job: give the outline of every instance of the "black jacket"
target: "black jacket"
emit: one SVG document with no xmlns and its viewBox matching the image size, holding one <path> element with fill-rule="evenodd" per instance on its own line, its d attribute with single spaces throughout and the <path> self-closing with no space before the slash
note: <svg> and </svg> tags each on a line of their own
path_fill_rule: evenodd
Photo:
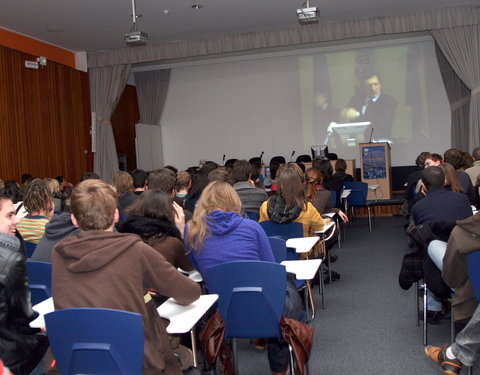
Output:
<svg viewBox="0 0 480 375">
<path fill-rule="evenodd" d="M 48 342 L 46 336 L 38 334 L 39 330 L 31 329 L 28 324 L 35 318 L 30 301 L 30 295 L 24 255 L 20 251 L 20 241 L 14 236 L 0 233 L 0 357 L 15 375 L 29 374 L 42 358 L 48 346 Z"/>
</svg>

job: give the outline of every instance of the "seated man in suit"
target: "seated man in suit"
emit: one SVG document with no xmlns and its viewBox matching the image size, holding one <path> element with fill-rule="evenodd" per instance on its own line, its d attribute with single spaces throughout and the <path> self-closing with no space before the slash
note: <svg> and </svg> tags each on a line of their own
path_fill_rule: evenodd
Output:
<svg viewBox="0 0 480 375">
<path fill-rule="evenodd" d="M 233 187 L 239 196 L 242 204 L 242 209 L 247 212 L 259 213 L 259 209 L 263 202 L 268 199 L 267 193 L 263 190 L 255 187 L 255 183 L 252 179 L 253 169 L 252 165 L 246 160 L 237 160 L 233 165 L 231 172 L 231 176 L 235 182 Z"/>
<path fill-rule="evenodd" d="M 170 347 L 164 325 L 156 310 L 155 304 L 147 290 L 152 289 L 165 296 L 175 298 L 177 303 L 187 305 L 199 298 L 200 286 L 180 273 L 161 255 L 136 235 L 114 232 L 113 227 L 119 216 L 117 208 L 117 194 L 113 187 L 100 180 L 86 180 L 76 186 L 71 197 L 72 222 L 82 230 L 78 235 L 65 239 L 55 247 L 52 256 L 52 293 L 56 309 L 83 307 L 92 307 L 124 310 L 142 314 L 145 341 L 143 374 L 182 374 L 179 364 Z"/>
<path fill-rule="evenodd" d="M 426 193 L 425 197 L 414 205 L 411 212 L 414 224 L 418 225 L 429 222 L 462 220 L 472 215 L 472 210 L 468 198 L 463 194 L 446 190 L 444 187 L 445 181 L 445 173 L 440 167 L 434 166 L 425 168 L 422 172 L 422 190 Z"/>
</svg>

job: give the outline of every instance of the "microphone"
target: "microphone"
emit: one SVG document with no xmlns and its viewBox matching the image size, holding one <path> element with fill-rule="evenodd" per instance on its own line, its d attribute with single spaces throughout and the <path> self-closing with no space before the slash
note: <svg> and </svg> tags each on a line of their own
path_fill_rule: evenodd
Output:
<svg viewBox="0 0 480 375">
<path fill-rule="evenodd" d="M 292 150 L 291 157 L 291 161 L 293 161 L 293 157 L 295 153 L 295 149 L 293 152 Z"/>
<path fill-rule="evenodd" d="M 225 160 L 226 156 L 227 155 L 223 154 L 222 164 L 225 164 Z"/>
<path fill-rule="evenodd" d="M 372 139 L 374 128 L 374 127 L 372 127 L 370 136 L 368 144 L 369 143 L 373 142 L 372 141 Z"/>
<path fill-rule="evenodd" d="M 263 164 L 263 162 L 262 158 L 264 154 L 264 151 L 262 151 L 260 155 L 261 164 Z"/>
</svg>

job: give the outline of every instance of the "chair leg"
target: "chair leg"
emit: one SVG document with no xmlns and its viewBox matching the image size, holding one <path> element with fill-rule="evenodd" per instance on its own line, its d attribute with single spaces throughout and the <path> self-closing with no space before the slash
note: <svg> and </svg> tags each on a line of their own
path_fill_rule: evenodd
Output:
<svg viewBox="0 0 480 375">
<path fill-rule="evenodd" d="M 427 319 L 428 299 L 428 289 L 426 284 L 424 282 L 423 287 L 424 292 L 423 305 L 423 345 L 427 347 L 428 341 L 428 324 Z"/>
<path fill-rule="evenodd" d="M 455 341 L 456 334 L 455 327 L 455 322 L 454 317 L 453 308 L 451 308 L 451 340 L 450 345 L 452 345 Z"/>
<path fill-rule="evenodd" d="M 293 350 L 291 346 L 292 345 L 289 345 L 289 349 L 290 367 L 290 374 L 293 375 L 295 374 L 295 365 L 294 361 Z M 307 374 L 309 373 L 307 369 Z"/>
<path fill-rule="evenodd" d="M 197 354 L 196 337 L 194 329 L 196 327 L 192 327 L 194 328 L 190 331 L 191 339 L 192 351 L 193 361 L 193 365 L 196 369 L 198 366 Z"/>
<path fill-rule="evenodd" d="M 303 294 L 305 310 L 306 315 L 305 320 L 306 324 L 307 323 L 310 321 L 309 304 L 309 297 L 308 292 L 309 294 L 308 288 L 304 288 L 303 290 Z"/>
<path fill-rule="evenodd" d="M 369 227 L 369 231 L 372 232 L 372 228 L 371 217 L 370 207 L 368 205 L 367 207 L 368 215 Z"/>
<path fill-rule="evenodd" d="M 235 373 L 236 375 L 240 375 L 238 367 L 238 362 L 237 347 L 237 343 L 236 338 L 232 338 L 233 359 L 234 361 Z"/>
<path fill-rule="evenodd" d="M 307 286 L 308 295 L 311 306 L 312 311 L 312 315 L 310 320 L 313 320 L 315 316 L 315 309 L 313 297 L 311 285 L 310 280 L 307 280 L 306 284 Z"/>
<path fill-rule="evenodd" d="M 324 293 L 324 289 L 323 270 L 323 259 L 319 269 L 319 294 L 321 295 L 322 299 L 322 309 L 325 309 Z"/>
<path fill-rule="evenodd" d="M 420 307 L 419 300 L 420 296 L 419 292 L 420 284 L 418 280 L 416 283 L 416 318 L 417 322 L 416 326 L 419 326 L 420 324 L 420 320 L 419 316 L 420 312 Z"/>
</svg>

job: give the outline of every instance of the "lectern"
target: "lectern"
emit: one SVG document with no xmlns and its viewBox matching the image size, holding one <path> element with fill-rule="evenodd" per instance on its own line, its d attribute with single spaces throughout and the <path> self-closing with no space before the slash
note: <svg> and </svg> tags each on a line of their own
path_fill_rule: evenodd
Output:
<svg viewBox="0 0 480 375">
<path fill-rule="evenodd" d="M 368 183 L 369 187 L 367 199 L 370 200 L 384 200 L 391 199 L 392 195 L 391 167 L 390 150 L 390 146 L 388 142 L 380 142 L 376 143 L 359 143 L 360 151 L 361 177 L 361 181 Z"/>
</svg>

